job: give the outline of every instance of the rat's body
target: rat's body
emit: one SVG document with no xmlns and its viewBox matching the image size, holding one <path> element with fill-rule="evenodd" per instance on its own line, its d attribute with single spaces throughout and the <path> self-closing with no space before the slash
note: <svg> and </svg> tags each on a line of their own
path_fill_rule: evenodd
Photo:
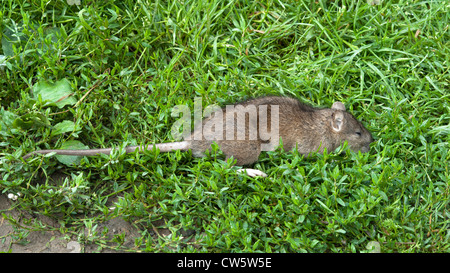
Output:
<svg viewBox="0 0 450 273">
<path fill-rule="evenodd" d="M 249 113 L 243 113 L 246 117 L 245 127 L 239 127 L 236 121 L 233 127 L 226 127 L 227 116 L 230 120 L 231 115 L 226 115 L 226 107 L 221 109 L 223 116 L 223 133 L 214 137 L 214 132 L 209 134 L 202 129 L 211 120 L 214 115 L 204 119 L 201 126 L 197 126 L 192 133 L 186 140 L 179 142 L 155 144 L 144 146 L 132 146 L 126 147 L 126 152 L 130 153 L 138 149 L 149 149 L 158 148 L 162 152 L 168 152 L 176 150 L 187 150 L 191 149 L 194 156 L 203 156 L 206 150 L 210 149 L 212 143 L 216 142 L 227 158 L 232 157 L 237 160 L 235 165 L 248 165 L 257 161 L 260 154 L 262 145 L 266 145 L 266 150 L 274 150 L 278 145 L 278 141 L 281 137 L 284 150 L 289 151 L 296 147 L 301 154 L 308 154 L 312 152 L 323 152 L 325 148 L 329 151 L 333 151 L 346 140 L 353 151 L 369 152 L 369 144 L 374 141 L 369 131 L 349 113 L 345 111 L 345 106 L 339 102 L 334 103 L 332 108 L 319 109 L 306 105 L 293 98 L 279 97 L 262 97 L 235 104 L 234 113 L 239 113 L 245 107 L 252 105 L 257 109 L 257 121 L 253 126 L 249 121 Z M 108 154 L 112 151 L 110 147 L 103 149 L 73 150 L 40 150 L 27 154 L 24 159 L 34 154 L 45 154 L 53 152 L 61 155 L 92 156 L 101 153 Z M 268 141 L 259 134 L 260 130 L 259 126 L 262 117 L 259 110 L 262 105 L 267 115 L 267 124 L 271 131 L 273 124 L 277 124 L 279 138 Z M 245 129 L 245 139 L 227 138 L 226 131 L 234 127 L 236 133 Z M 279 115 L 271 115 L 277 105 Z M 251 137 L 250 132 L 258 132 L 256 137 Z M 239 109 L 235 106 L 244 106 Z"/>
</svg>

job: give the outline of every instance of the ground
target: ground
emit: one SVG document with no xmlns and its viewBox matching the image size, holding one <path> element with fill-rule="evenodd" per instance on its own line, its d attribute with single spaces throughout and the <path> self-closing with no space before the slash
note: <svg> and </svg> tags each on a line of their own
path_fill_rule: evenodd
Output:
<svg viewBox="0 0 450 273">
<path fill-rule="evenodd" d="M 96 245 L 80 245 L 74 237 L 66 234 L 62 234 L 58 230 L 60 226 L 57 220 L 41 215 L 35 215 L 21 211 L 15 208 L 12 201 L 4 194 L 0 194 L 0 209 L 3 213 L 0 219 L 0 252 L 25 253 L 72 253 L 85 252 L 89 253 L 94 252 L 116 252 L 121 250 L 114 250 L 106 248 L 101 249 Z M 115 235 L 123 234 L 124 238 L 123 249 L 134 247 L 134 238 L 139 236 L 139 230 L 124 220 L 118 217 L 99 224 L 98 231 L 107 231 L 107 237 L 111 238 Z M 37 221 L 41 222 L 43 226 L 43 230 L 27 229 L 27 223 L 30 221 Z M 13 219 L 16 224 L 11 224 L 12 221 L 7 221 Z M 27 235 L 23 238 L 24 230 Z"/>
</svg>

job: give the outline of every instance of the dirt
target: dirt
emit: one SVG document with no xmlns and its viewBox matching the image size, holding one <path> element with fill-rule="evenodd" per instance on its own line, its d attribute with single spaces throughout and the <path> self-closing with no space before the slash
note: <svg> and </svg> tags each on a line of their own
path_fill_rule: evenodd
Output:
<svg viewBox="0 0 450 273">
<path fill-rule="evenodd" d="M 113 218 L 100 223 L 94 223 L 98 226 L 95 230 L 98 234 L 102 234 L 101 240 L 97 240 L 96 243 L 86 244 L 80 244 L 77 239 L 78 234 L 60 233 L 61 226 L 58 220 L 39 214 L 35 214 L 15 208 L 14 201 L 8 198 L 6 194 L 0 194 L 0 252 L 23 253 L 106 253 L 129 252 L 142 252 L 135 245 L 135 239 L 140 238 L 143 231 L 134 226 L 130 223 L 119 217 Z M 145 232 L 151 235 L 153 242 L 158 242 L 159 238 L 172 238 L 172 231 L 165 227 L 165 220 L 152 221 L 152 227 L 149 227 Z M 197 248 L 199 247 L 198 242 L 195 238 L 196 231 L 182 228 L 176 232 L 184 239 L 182 245 L 189 244 Z M 169 251 L 176 251 L 180 246 L 175 243 L 165 249 L 161 249 L 162 252 Z M 85 229 L 84 234 L 86 238 L 90 232 Z M 201 238 L 207 236 L 203 232 Z M 116 202 L 111 199 L 111 203 Z M 99 241 L 102 242 L 100 246 Z"/>
<path fill-rule="evenodd" d="M 20 202 L 20 197 L 15 201 L 10 199 L 6 193 L 0 193 L 0 252 L 25 253 L 89 253 L 98 252 L 102 253 L 115 252 L 138 252 L 142 251 L 135 246 L 135 239 L 143 237 L 140 235 L 144 232 L 152 237 L 153 242 L 158 242 L 162 237 L 163 239 L 172 237 L 172 231 L 166 227 L 166 220 L 163 219 L 152 222 L 152 226 L 145 230 L 141 230 L 127 221 L 119 217 L 107 220 L 103 222 L 93 224 L 97 225 L 95 232 L 101 235 L 101 240 L 98 240 L 94 243 L 80 244 L 79 239 L 80 234 L 75 234 L 67 232 L 64 234 L 59 231 L 64 229 L 61 225 L 58 219 L 16 208 L 16 202 Z M 182 228 L 176 232 L 183 237 L 183 244 L 187 243 L 195 247 L 198 247 L 194 237 L 196 231 Z M 53 173 L 48 183 L 56 185 L 60 185 L 67 176 L 59 173 Z M 170 243 L 162 251 L 176 251 L 179 245 Z M 109 199 L 107 204 L 110 208 L 117 202 L 119 197 L 116 196 Z M 85 238 L 88 237 L 90 231 L 85 228 L 81 235 Z M 201 238 L 207 235 L 203 234 Z"/>
<path fill-rule="evenodd" d="M 111 243 L 110 247 L 107 246 L 101 247 L 96 244 L 90 244 L 82 245 L 76 241 L 76 236 L 68 234 L 63 234 L 59 231 L 60 225 L 57 220 L 41 215 L 36 215 L 13 208 L 13 202 L 18 202 L 10 200 L 5 194 L 0 194 L 0 252 L 25 253 L 71 253 L 84 252 L 88 253 L 93 252 L 120 252 L 134 249 L 134 238 L 141 237 L 138 229 L 123 219 L 115 218 L 98 224 L 96 232 L 106 232 L 105 241 L 119 235 L 123 236 L 123 242 L 118 250 L 114 249 L 114 245 L 118 243 Z M 39 231 L 35 228 L 30 228 L 29 222 L 34 223 L 39 222 L 41 227 Z"/>
</svg>

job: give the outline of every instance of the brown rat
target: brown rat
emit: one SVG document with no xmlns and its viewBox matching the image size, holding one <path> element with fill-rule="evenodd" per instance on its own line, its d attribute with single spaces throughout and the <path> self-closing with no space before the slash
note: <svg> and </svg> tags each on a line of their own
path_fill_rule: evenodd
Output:
<svg viewBox="0 0 450 273">
<path fill-rule="evenodd" d="M 273 117 L 278 119 L 273 123 L 278 124 L 278 136 L 275 141 L 266 151 L 273 150 L 278 146 L 278 138 L 282 139 L 284 151 L 290 151 L 297 146 L 299 153 L 307 155 L 312 152 L 323 152 L 325 148 L 329 151 L 333 151 L 346 141 L 353 151 L 369 152 L 369 144 L 374 141 L 369 131 L 345 109 L 345 105 L 340 102 L 335 102 L 331 109 L 315 108 L 304 104 L 294 98 L 268 96 L 254 99 L 236 104 L 246 107 L 253 104 L 257 109 L 267 104 L 267 121 L 261 124 L 271 124 Z M 250 140 L 250 132 L 255 131 L 260 132 L 258 120 L 254 126 L 249 125 L 249 117 L 247 114 L 245 130 L 245 140 L 235 140 L 236 136 L 230 140 L 225 139 L 226 131 L 224 127 L 222 140 L 214 140 L 228 159 L 232 155 L 238 165 L 248 165 L 257 161 L 261 151 L 261 145 L 269 142 L 258 135 L 256 139 Z M 195 155 L 201 156 L 204 151 L 210 147 L 213 141 L 209 140 L 196 140 L 193 136 L 200 131 L 194 129 L 189 146 Z M 272 107 L 278 105 L 279 115 L 271 115 Z M 222 108 L 224 123 L 226 123 L 225 113 L 228 109 Z M 212 117 L 203 120 L 204 126 Z M 241 112 L 244 110 L 235 108 L 234 112 Z M 236 121 L 234 131 L 239 131 Z"/>
<path fill-rule="evenodd" d="M 237 160 L 235 165 L 248 165 L 257 161 L 261 151 L 267 151 L 274 150 L 278 145 L 281 137 L 284 150 L 289 151 L 297 146 L 300 154 L 308 154 L 312 152 L 332 151 L 344 142 L 348 141 L 348 146 L 354 151 L 368 152 L 370 143 L 374 141 L 369 131 L 345 109 L 345 105 L 340 102 L 335 102 L 331 108 L 315 108 L 304 104 L 293 98 L 269 96 L 250 100 L 222 108 L 198 124 L 190 135 L 180 142 L 153 144 L 146 146 L 130 146 L 125 148 L 128 154 L 140 148 L 151 150 L 155 147 L 162 152 L 168 152 L 176 150 L 192 150 L 193 155 L 199 157 L 203 156 L 206 150 L 210 149 L 213 142 L 217 143 L 227 159 L 231 157 Z M 108 154 L 112 151 L 110 147 L 103 149 L 71 150 L 40 150 L 30 153 L 23 157 L 25 159 L 35 154 L 45 154 L 53 152 L 60 155 L 91 156 L 101 153 Z M 245 125 L 238 119 L 239 115 L 245 119 Z"/>
</svg>

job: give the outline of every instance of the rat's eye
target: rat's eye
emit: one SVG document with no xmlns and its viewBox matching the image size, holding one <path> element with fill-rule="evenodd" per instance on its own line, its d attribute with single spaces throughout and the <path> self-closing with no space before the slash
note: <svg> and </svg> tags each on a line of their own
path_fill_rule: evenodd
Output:
<svg viewBox="0 0 450 273">
<path fill-rule="evenodd" d="M 355 134 L 359 136 L 360 138 L 361 136 L 361 132 L 360 131 L 356 131 Z"/>
</svg>

